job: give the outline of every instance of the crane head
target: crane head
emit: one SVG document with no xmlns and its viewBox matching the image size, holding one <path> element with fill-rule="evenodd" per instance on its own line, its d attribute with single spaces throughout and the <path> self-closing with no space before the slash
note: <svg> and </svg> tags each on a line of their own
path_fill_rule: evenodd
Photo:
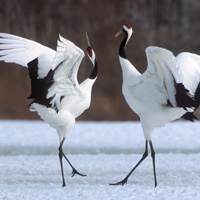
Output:
<svg viewBox="0 0 200 200">
<path fill-rule="evenodd" d="M 123 30 L 121 30 L 115 34 L 115 37 L 117 37 L 123 33 L 123 32 L 127 32 L 129 39 L 132 34 L 132 28 L 130 24 L 128 23 L 124 23 L 122 29 Z"/>
<path fill-rule="evenodd" d="M 95 54 L 92 48 L 91 47 L 88 36 L 87 31 L 86 33 L 86 37 L 88 45 L 87 50 L 87 54 L 92 63 L 94 64 L 95 60 Z"/>
</svg>

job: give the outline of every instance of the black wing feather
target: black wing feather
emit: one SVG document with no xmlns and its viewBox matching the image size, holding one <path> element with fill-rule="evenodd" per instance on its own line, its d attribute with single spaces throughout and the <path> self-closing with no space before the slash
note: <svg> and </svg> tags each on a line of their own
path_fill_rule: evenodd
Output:
<svg viewBox="0 0 200 200">
<path fill-rule="evenodd" d="M 28 63 L 29 75 L 29 76 L 31 80 L 31 93 L 28 99 L 33 99 L 33 102 L 31 103 L 38 103 L 44 105 L 48 107 L 51 107 L 50 101 L 51 103 L 51 98 L 47 99 L 46 97 L 48 92 L 48 88 L 53 84 L 53 74 L 54 74 L 52 70 L 50 70 L 46 77 L 42 78 L 38 78 L 38 58 L 35 59 Z M 30 103 L 29 107 L 31 105 Z"/>
</svg>

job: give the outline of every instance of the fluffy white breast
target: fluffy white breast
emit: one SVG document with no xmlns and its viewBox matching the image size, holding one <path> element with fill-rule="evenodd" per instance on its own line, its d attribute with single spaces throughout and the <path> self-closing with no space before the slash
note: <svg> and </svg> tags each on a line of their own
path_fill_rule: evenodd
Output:
<svg viewBox="0 0 200 200">
<path fill-rule="evenodd" d="M 95 81 L 95 79 L 90 79 L 88 78 L 80 84 L 80 89 L 78 94 L 73 95 L 64 97 L 61 103 L 61 109 L 65 109 L 69 111 L 75 118 L 81 115 L 85 110 L 89 108 L 91 101 L 91 99 L 92 87 Z"/>
</svg>

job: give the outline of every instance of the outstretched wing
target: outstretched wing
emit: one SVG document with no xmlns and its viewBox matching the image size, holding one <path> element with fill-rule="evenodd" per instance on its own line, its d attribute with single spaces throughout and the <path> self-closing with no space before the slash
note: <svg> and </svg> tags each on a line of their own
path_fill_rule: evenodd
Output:
<svg viewBox="0 0 200 200">
<path fill-rule="evenodd" d="M 197 109 L 200 103 L 200 56 L 198 55 L 186 52 L 182 52 L 184 53 L 180 53 L 176 58 L 177 67 L 180 68 L 183 75 L 183 82 L 184 86 L 188 89 L 195 102 L 194 108 Z"/>
<path fill-rule="evenodd" d="M 176 95 L 176 89 L 174 80 L 176 79 L 177 82 L 182 82 L 182 75 L 179 69 L 175 67 L 175 57 L 172 52 L 162 48 L 156 47 L 148 47 L 146 50 L 146 54 L 148 63 L 148 67 L 146 73 L 149 74 L 156 74 L 158 79 L 160 80 L 161 87 L 166 91 L 168 98 L 169 102 L 175 107 L 177 106 L 175 95 Z"/>
<path fill-rule="evenodd" d="M 61 36 L 59 36 L 59 38 L 57 46 L 57 50 L 55 58 L 51 69 L 48 75 L 50 84 L 48 85 L 52 85 L 48 88 L 47 99 L 51 99 L 51 100 L 50 104 L 57 110 L 61 109 L 60 108 L 60 104 L 62 100 L 63 97 L 71 95 L 79 95 L 80 91 L 79 84 L 77 80 L 77 73 L 81 62 L 84 56 L 84 52 L 70 41 L 65 39 Z"/>
<path fill-rule="evenodd" d="M 200 81 L 200 56 L 192 53 L 184 52 L 182 53 L 181 53 L 177 56 L 176 57 L 176 61 L 177 69 L 178 67 L 181 71 L 184 77 L 183 82 L 187 89 L 189 89 L 192 95 L 195 95 L 196 90 L 198 85 Z"/>
<path fill-rule="evenodd" d="M 46 76 L 50 69 L 52 65 L 55 55 L 56 52 L 53 50 L 36 42 L 17 36 L 5 33 L 0 33 L 0 60 L 5 62 L 12 63 L 12 62 L 21 65 L 25 67 L 28 67 L 28 63 L 39 57 L 38 62 L 38 67 L 37 71 L 38 75 L 39 78 L 43 78 Z"/>
<path fill-rule="evenodd" d="M 182 75 L 181 67 L 178 63 L 176 58 L 171 51 L 163 48 L 155 47 L 148 47 L 146 50 L 147 59 L 148 63 L 148 67 L 144 74 L 137 80 L 143 85 L 144 83 L 148 93 L 155 92 L 155 96 L 153 93 L 149 96 L 153 96 L 161 103 L 166 103 L 170 104 L 174 107 L 182 107 L 185 109 L 194 107 L 195 103 L 193 97 L 193 95 L 189 89 L 184 85 L 183 78 L 183 73 Z M 154 91 L 153 88 L 157 88 Z"/>
</svg>

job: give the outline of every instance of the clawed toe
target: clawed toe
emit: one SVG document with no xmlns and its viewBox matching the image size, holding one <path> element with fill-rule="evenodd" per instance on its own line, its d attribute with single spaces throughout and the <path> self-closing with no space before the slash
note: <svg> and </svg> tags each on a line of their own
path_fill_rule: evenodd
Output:
<svg viewBox="0 0 200 200">
<path fill-rule="evenodd" d="M 116 183 L 112 183 L 108 184 L 111 185 L 115 186 L 119 185 L 124 186 L 122 185 L 127 184 L 127 179 L 123 179 L 122 181 Z"/>
<path fill-rule="evenodd" d="M 76 174 L 80 176 L 88 176 L 83 174 L 82 174 L 77 171 L 77 170 L 73 168 L 72 172 L 72 176 L 70 177 L 74 177 Z"/>
</svg>

